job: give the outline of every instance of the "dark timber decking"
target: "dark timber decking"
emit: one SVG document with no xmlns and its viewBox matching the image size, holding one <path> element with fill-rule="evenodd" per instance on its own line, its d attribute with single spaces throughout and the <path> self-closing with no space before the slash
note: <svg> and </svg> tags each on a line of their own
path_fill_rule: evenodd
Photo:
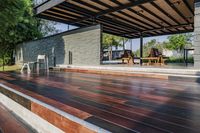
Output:
<svg viewBox="0 0 200 133">
<path fill-rule="evenodd" d="M 15 73 L 0 73 L 0 83 L 1 83 L 35 98 L 47 103 L 88 122 L 103 128 L 112 132 L 121 133 L 126 133 L 130 132 L 137 133 L 137 132 L 146 133 L 199 133 L 200 129 L 200 87 L 199 83 L 189 82 L 171 81 L 165 80 L 146 78 L 104 75 L 80 73 L 69 72 L 67 73 L 57 73 L 49 73 L 49 75 L 34 75 L 28 76 Z M 74 110 L 68 107 L 76 108 L 78 110 Z"/>
</svg>

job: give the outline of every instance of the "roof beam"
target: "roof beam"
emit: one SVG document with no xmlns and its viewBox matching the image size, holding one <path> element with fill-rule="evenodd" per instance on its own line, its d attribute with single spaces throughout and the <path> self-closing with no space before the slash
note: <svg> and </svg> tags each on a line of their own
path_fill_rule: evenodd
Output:
<svg viewBox="0 0 200 133">
<path fill-rule="evenodd" d="M 125 23 L 129 25 L 130 25 L 130 28 L 132 26 L 132 27 L 132 29 L 139 31 L 142 29 L 138 28 L 139 27 L 146 29 L 147 27 L 144 26 L 140 24 L 134 22 L 127 19 L 111 13 L 109 15 L 113 16 L 114 18 L 119 19 L 118 22 L 124 22 L 125 25 Z M 100 12 L 103 10 L 98 7 L 87 3 L 83 1 L 78 0 L 80 1 L 76 2 L 87 6 L 96 10 Z M 86 17 L 85 19 L 83 18 L 82 18 L 78 20 L 77 21 L 80 22 L 84 20 L 90 19 Z M 101 18 L 106 16 L 101 16 L 97 17 L 93 16 L 94 20 L 95 19 Z M 100 2 L 96 1 L 95 2 L 101 5 Z M 110 10 L 112 7 L 109 7 Z M 117 21 L 116 19 L 115 21 Z M 78 22 L 74 22 L 76 23 Z M 135 26 L 133 26 L 132 25 L 134 25 Z M 105 4 L 104 5 L 105 7 Z"/>
<path fill-rule="evenodd" d="M 193 26 L 193 24 L 188 24 L 190 25 L 186 24 L 182 24 L 180 25 L 170 26 L 163 28 L 158 28 L 150 30 L 146 30 L 142 32 L 145 33 L 158 31 L 166 30 L 179 28 L 183 28 L 189 26 Z M 125 33 L 128 34 L 133 34 L 133 32 L 128 32 L 130 33 Z M 134 31 L 134 33 L 135 33 L 135 32 Z M 138 33 L 139 33 L 139 32 L 138 31 Z"/>
<path fill-rule="evenodd" d="M 150 24 L 140 20 L 140 19 L 134 17 L 126 13 L 121 11 L 118 11 L 116 12 L 120 13 L 125 16 L 134 20 L 135 20 L 140 23 L 144 24 L 146 26 L 156 28 L 152 25 L 150 25 Z M 113 7 L 109 5 L 100 1 L 94 1 L 97 3 L 110 9 L 111 8 Z M 147 28 L 145 27 L 143 27 L 143 25 L 130 21 L 126 19 L 127 21 L 130 22 L 135 25 L 138 26 L 138 25 L 143 28 Z M 112 13 L 109 15 L 111 15 L 118 18 L 123 19 L 124 19 L 126 18 L 122 18 L 117 15 L 116 15 Z M 120 5 L 122 5 L 121 3 Z"/>
<path fill-rule="evenodd" d="M 107 21 L 108 19 L 111 23 L 116 24 L 120 27 L 123 27 L 127 29 L 128 27 L 129 31 L 131 29 L 133 31 L 137 31 L 135 32 L 141 31 L 140 29 L 134 26 L 127 23 L 123 23 L 123 22 L 117 20 L 113 20 L 113 19 L 106 16 L 102 16 L 98 18 L 96 18 L 96 20 L 100 20 L 102 21 L 109 22 Z M 92 14 L 96 14 L 95 13 L 87 9 L 83 9 L 80 7 L 76 5 L 69 3 L 63 3 L 63 5 L 66 5 L 70 10 L 70 6 L 74 8 L 76 11 L 77 12 L 81 12 L 87 14 L 91 14 L 91 16 L 95 16 Z M 82 23 L 80 22 L 91 19 L 95 19 L 92 17 L 84 17 L 87 19 L 82 18 L 78 20 L 68 24 L 76 25 L 74 24 L 78 23 Z M 81 1 L 77 2 L 80 3 L 84 4 L 86 3 L 82 1 L 80 2 Z M 96 7 L 96 10 L 98 10 L 98 7 Z M 91 8 L 93 7 L 92 5 Z M 116 22 L 113 22 L 114 21 Z"/>
<path fill-rule="evenodd" d="M 120 10 L 121 11 L 116 11 L 127 17 L 137 21 L 140 23 L 141 23 L 147 26 L 152 28 L 156 28 L 156 27 L 146 22 L 141 20 L 126 13 Z M 121 6 L 124 5 L 119 2 L 115 0 L 110 0 L 113 2 Z M 100 4 L 103 2 L 99 3 L 101 1 L 95 1 Z M 106 6 L 109 8 L 111 8 L 111 6 L 109 5 Z M 129 9 L 130 8 L 126 9 L 129 10 Z M 105 4 L 104 5 L 105 7 Z"/>
<path fill-rule="evenodd" d="M 162 25 L 151 19 L 147 17 L 142 14 L 138 13 L 134 10 L 132 8 L 128 8 L 126 9 L 133 13 L 141 17 L 146 19 L 152 23 L 153 23 L 162 27 Z M 149 24 L 144 21 L 141 21 L 141 20 L 129 15 L 127 15 L 129 14 L 125 15 L 127 13 L 125 13 L 121 11 L 117 11 L 126 16 L 128 16 L 130 18 L 134 19 L 140 22 L 141 23 L 148 25 L 150 27 L 157 28 L 154 26 Z M 112 2 L 118 5 L 122 6 L 123 4 L 118 1 L 114 0 L 111 0 Z"/>
<path fill-rule="evenodd" d="M 193 32 L 193 30 L 184 30 L 180 31 L 172 32 L 168 32 L 157 34 L 151 34 L 147 33 L 149 34 L 144 34 L 143 38 L 144 37 L 150 37 L 155 36 L 153 37 L 158 36 L 169 35 L 180 34 Z M 137 37 L 133 37 L 132 39 L 139 38 L 141 37 L 139 36 L 135 36 Z"/>
<path fill-rule="evenodd" d="M 50 0 L 42 4 L 37 6 L 36 8 L 35 6 L 35 11 L 36 15 L 41 13 L 51 8 L 64 2 L 66 0 Z"/>
<path fill-rule="evenodd" d="M 157 18 L 162 22 L 163 22 L 168 25 L 172 25 L 171 24 L 156 14 L 143 6 L 144 5 L 140 5 L 137 7 L 139 7 L 143 10 L 150 14 L 156 18 Z M 150 19 L 151 21 L 152 22 L 153 22 L 158 25 L 162 27 L 164 27 L 162 24 Z M 141 15 L 147 19 L 149 20 L 148 17 L 143 16 L 145 15 L 139 14 Z M 135 12 L 134 10 L 130 8 L 130 11 Z M 133 2 L 136 0 L 130 0 L 129 1 Z M 149 1 L 150 3 L 154 1 Z"/>
</svg>

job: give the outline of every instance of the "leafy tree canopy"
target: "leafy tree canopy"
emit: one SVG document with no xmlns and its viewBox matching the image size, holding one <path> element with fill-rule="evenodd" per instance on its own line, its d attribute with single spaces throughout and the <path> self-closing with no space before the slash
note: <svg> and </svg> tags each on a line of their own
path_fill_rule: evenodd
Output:
<svg viewBox="0 0 200 133">
<path fill-rule="evenodd" d="M 192 34 L 180 34 L 176 35 L 173 35 L 168 37 L 168 41 L 166 45 L 164 46 L 168 49 L 171 50 L 181 51 L 186 47 L 190 47 L 192 46 L 192 42 L 191 37 L 192 39 Z"/>
<path fill-rule="evenodd" d="M 30 3 L 28 1 L 24 0 L 1 0 L 0 3 L 0 32 L 4 32 L 5 31 L 7 27 L 14 26 L 17 22 L 21 20 L 25 10 L 26 10 Z"/>
<path fill-rule="evenodd" d="M 151 48 L 156 48 L 160 51 L 162 52 L 164 47 L 164 45 L 162 45 L 166 42 L 161 43 L 156 41 L 156 39 L 153 39 L 148 42 L 144 44 L 143 51 L 143 56 L 145 57 L 149 56 Z M 135 55 L 139 57 L 140 55 L 140 50 L 137 50 L 135 53 Z"/>
<path fill-rule="evenodd" d="M 104 49 L 108 48 L 112 46 L 119 47 L 117 46 L 122 46 L 123 42 L 123 40 L 125 44 L 128 40 L 129 39 L 117 36 L 104 33 L 103 36 L 103 47 Z"/>
<path fill-rule="evenodd" d="M 156 48 L 161 52 L 165 49 L 172 50 L 181 51 L 185 48 L 187 47 L 188 48 L 192 47 L 192 34 L 179 34 L 175 35 L 172 35 L 167 38 L 167 40 L 161 43 L 156 41 L 156 39 L 151 40 L 145 44 L 144 43 L 143 52 L 143 56 L 145 57 L 149 55 L 151 47 L 152 48 Z M 134 53 L 138 56 L 140 55 L 140 50 L 138 50 Z"/>
<path fill-rule="evenodd" d="M 16 45 L 23 42 L 33 40 L 45 36 L 51 32 L 55 32 L 53 33 L 59 32 L 55 30 L 54 23 L 51 23 L 47 21 L 36 18 L 33 13 L 33 8 L 34 4 L 32 0 L 2 0 L 4 1 L 0 1 L 0 10 L 1 8 L 0 17 L 0 53 L 1 55 L 12 56 L 12 52 Z"/>
</svg>

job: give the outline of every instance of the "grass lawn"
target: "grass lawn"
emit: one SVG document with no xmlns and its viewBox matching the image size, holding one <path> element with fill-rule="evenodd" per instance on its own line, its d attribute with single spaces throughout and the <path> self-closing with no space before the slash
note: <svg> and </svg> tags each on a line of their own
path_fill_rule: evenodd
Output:
<svg viewBox="0 0 200 133">
<path fill-rule="evenodd" d="M 4 71 L 15 71 L 20 69 L 20 67 L 16 65 L 11 65 L 13 66 L 6 66 L 4 67 Z M 3 71 L 3 67 L 1 65 L 0 68 L 0 72 Z"/>
</svg>

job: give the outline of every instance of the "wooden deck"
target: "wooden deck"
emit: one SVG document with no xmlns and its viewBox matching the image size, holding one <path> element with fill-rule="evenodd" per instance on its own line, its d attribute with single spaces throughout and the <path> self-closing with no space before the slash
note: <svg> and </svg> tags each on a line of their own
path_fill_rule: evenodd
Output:
<svg viewBox="0 0 200 133">
<path fill-rule="evenodd" d="M 131 132 L 136 133 L 140 132 L 143 133 L 199 133 L 200 129 L 200 87 L 199 83 L 189 82 L 171 81 L 158 79 L 118 76 L 104 75 L 69 72 L 52 72 L 47 75 L 22 75 L 15 73 L 0 73 L 0 82 L 12 88 L 25 94 L 38 99 L 68 113 L 112 132 L 121 133 L 127 133 Z"/>
</svg>

